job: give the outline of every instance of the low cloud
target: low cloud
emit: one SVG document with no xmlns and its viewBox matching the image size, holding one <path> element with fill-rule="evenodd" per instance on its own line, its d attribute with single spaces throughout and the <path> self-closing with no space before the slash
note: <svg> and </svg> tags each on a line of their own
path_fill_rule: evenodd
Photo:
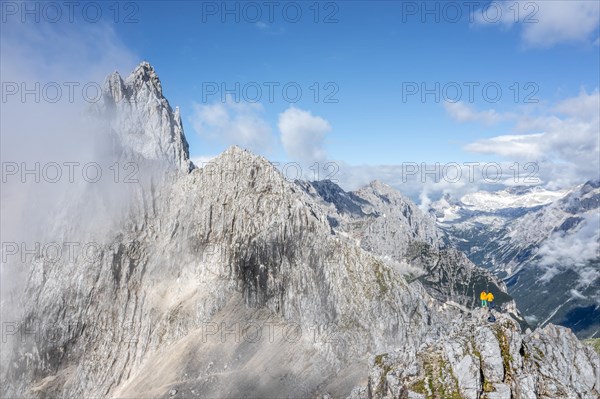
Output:
<svg viewBox="0 0 600 399">
<path fill-rule="evenodd" d="M 584 300 L 588 298 L 582 294 L 578 291 L 574 289 L 571 289 L 570 292 L 571 297 L 575 299 L 577 299 Z"/>
<path fill-rule="evenodd" d="M 489 190 L 494 191 L 509 185 L 533 183 L 525 181 L 524 175 L 515 177 L 512 163 L 463 162 L 457 161 L 446 163 L 420 163 L 408 162 L 391 165 L 350 165 L 343 162 L 336 162 L 339 170 L 333 177 L 340 186 L 346 190 L 355 190 L 366 185 L 374 180 L 379 180 L 393 187 L 416 203 L 421 204 L 422 210 L 427 210 L 431 201 L 435 201 L 448 192 L 453 198 L 459 198 L 466 194 L 482 190 Z"/>
<path fill-rule="evenodd" d="M 104 23 L 76 25 L 61 21 L 54 23 L 43 21 L 33 24 L 14 19 L 3 24 L 0 37 L 2 82 L 21 88 L 26 87 L 30 93 L 23 98 L 20 93 L 3 98 L 0 123 L 1 157 L 4 163 L 17 163 L 21 170 L 34 170 L 33 175 L 24 176 L 20 173 L 1 182 L 1 234 L 4 242 L 24 242 L 29 249 L 34 242 L 81 242 L 91 237 L 109 237 L 114 230 L 113 221 L 118 220 L 129 201 L 134 184 L 116 184 L 117 179 L 106 166 L 113 165 L 112 143 L 104 124 L 89 117 L 89 111 L 108 73 L 118 70 L 129 72 L 141 59 L 120 40 L 111 26 Z M 11 291 L 17 292 L 27 280 L 27 267 L 14 259 L 0 268 L 0 292 L 4 295 Z M 93 164 L 102 167 L 102 178 L 94 184 L 82 179 L 82 166 Z M 55 164 L 59 180 L 53 183 L 43 176 L 44 166 Z M 48 98 L 40 88 L 47 85 L 63 88 Z M 17 312 L 18 308 L 2 307 L 2 317 L 11 312 Z M 65 166 L 66 162 L 76 166 L 72 175 Z M 86 85 L 93 88 L 88 94 L 83 89 Z M 71 227 L 61 231 L 62 225 Z"/>
<path fill-rule="evenodd" d="M 502 121 L 510 121 L 513 125 L 511 131 L 506 134 L 474 141 L 466 145 L 463 149 L 474 154 L 474 159 L 443 163 L 406 163 L 391 165 L 350 165 L 344 162 L 337 162 L 340 171 L 334 177 L 345 190 L 355 190 L 377 179 L 392 186 L 426 209 L 430 201 L 435 201 L 444 193 L 458 199 L 466 194 L 481 191 L 496 191 L 510 186 L 531 185 L 540 185 L 550 190 L 566 189 L 590 179 L 598 179 L 600 152 L 600 126 L 598 112 L 600 105 L 600 93 L 596 90 L 590 93 L 583 91 L 578 95 L 568 98 L 546 107 L 536 107 L 538 115 L 532 115 L 527 108 L 522 114 L 512 113 L 500 113 L 495 110 L 477 111 L 462 103 L 448 103 L 444 105 L 448 113 L 459 122 L 471 121 L 485 124 Z M 481 159 L 478 154 L 497 157 L 497 162 L 480 161 L 478 166 L 469 166 Z M 456 163 L 460 169 L 460 178 L 456 178 Z"/>
<path fill-rule="evenodd" d="M 585 91 L 582 91 L 578 96 L 569 98 L 559 102 L 554 108 L 554 111 L 567 116 L 581 120 L 594 120 L 599 118 L 600 100 L 600 96 L 598 90 L 589 94 Z"/>
<path fill-rule="evenodd" d="M 539 249 L 537 255 L 539 256 L 538 265 L 546 269 L 541 281 L 550 281 L 554 276 L 558 274 L 565 268 L 572 268 L 577 271 L 580 279 L 579 284 L 580 287 L 587 287 L 600 277 L 600 273 L 595 266 L 589 264 L 590 259 L 591 260 L 600 258 L 600 216 L 597 212 L 591 211 L 580 224 L 575 231 L 563 232 L 565 231 L 554 232 L 542 245 Z"/>
<path fill-rule="evenodd" d="M 465 146 L 465 150 L 476 153 L 498 155 L 504 158 L 522 162 L 534 161 L 540 165 L 540 174 L 544 180 L 550 184 L 559 180 L 564 184 L 572 185 L 588 179 L 597 179 L 600 166 L 600 118 L 598 114 L 600 95 L 597 90 L 591 93 L 583 91 L 577 96 L 568 98 L 545 110 L 543 115 L 524 115 L 517 118 L 513 127 L 514 133 L 479 140 Z"/>
</svg>

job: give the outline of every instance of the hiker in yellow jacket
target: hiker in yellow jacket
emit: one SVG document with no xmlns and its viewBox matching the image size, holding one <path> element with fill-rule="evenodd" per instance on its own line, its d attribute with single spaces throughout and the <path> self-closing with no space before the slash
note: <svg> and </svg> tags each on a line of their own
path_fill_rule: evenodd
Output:
<svg viewBox="0 0 600 399">
<path fill-rule="evenodd" d="M 487 305 L 487 293 L 484 291 L 483 290 L 480 294 L 481 305 L 482 307 L 486 307 Z"/>
<path fill-rule="evenodd" d="M 488 305 L 489 307 L 490 305 L 490 308 L 494 299 L 494 295 L 490 292 L 488 293 L 487 294 L 486 298 Z"/>
</svg>

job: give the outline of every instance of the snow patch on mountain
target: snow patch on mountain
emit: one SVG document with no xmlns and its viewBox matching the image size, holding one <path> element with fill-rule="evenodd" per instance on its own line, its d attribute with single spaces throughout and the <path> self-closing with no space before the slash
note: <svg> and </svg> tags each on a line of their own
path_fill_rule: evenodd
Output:
<svg viewBox="0 0 600 399">
<path fill-rule="evenodd" d="M 491 212 L 503 209 L 516 208 L 530 208 L 549 204 L 566 196 L 569 192 L 569 190 L 552 191 L 544 189 L 540 187 L 531 187 L 533 188 L 521 189 L 510 188 L 495 192 L 487 192 L 483 191 L 464 195 L 460 200 L 465 206 L 484 212 Z"/>
</svg>

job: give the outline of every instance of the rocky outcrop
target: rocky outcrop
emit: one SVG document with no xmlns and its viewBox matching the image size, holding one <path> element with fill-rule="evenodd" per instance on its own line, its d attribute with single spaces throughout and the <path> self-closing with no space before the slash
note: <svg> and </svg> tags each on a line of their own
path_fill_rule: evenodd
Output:
<svg viewBox="0 0 600 399">
<path fill-rule="evenodd" d="M 418 351 L 415 356 L 399 350 L 377 355 L 371 358 L 368 382 L 365 386 L 355 388 L 350 398 L 466 398 L 470 399 L 485 398 L 521 399 L 530 398 L 597 398 L 600 394 L 600 364 L 598 355 L 592 348 L 581 343 L 571 331 L 565 328 L 552 325 L 523 335 L 515 321 L 501 314 L 495 324 L 486 324 L 487 312 L 477 310 L 448 327 L 448 333 L 437 342 Z M 407 363 L 414 366 L 406 367 Z"/>
</svg>

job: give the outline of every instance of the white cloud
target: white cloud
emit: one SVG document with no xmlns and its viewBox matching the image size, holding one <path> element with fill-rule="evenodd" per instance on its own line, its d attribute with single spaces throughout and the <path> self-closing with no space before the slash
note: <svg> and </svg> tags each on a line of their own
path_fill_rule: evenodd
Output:
<svg viewBox="0 0 600 399">
<path fill-rule="evenodd" d="M 474 15 L 474 24 L 483 26 L 496 25 L 508 27 L 518 24 L 522 27 L 522 38 L 526 44 L 533 46 L 547 47 L 564 42 L 585 42 L 594 43 L 598 41 L 598 28 L 600 24 L 600 2 L 583 0 L 559 0 L 532 2 L 527 0 L 503 0 L 494 2 L 491 6 L 475 10 Z M 501 14 L 497 14 L 499 8 Z"/>
<path fill-rule="evenodd" d="M 326 159 L 326 152 L 324 148 L 324 140 L 325 136 L 331 129 L 329 122 L 322 118 L 317 116 L 313 116 L 309 111 L 305 111 L 295 107 L 291 107 L 279 115 L 278 125 L 281 135 L 281 140 L 285 151 L 290 159 L 302 163 L 310 163 L 316 161 L 322 161 Z"/>
<path fill-rule="evenodd" d="M 455 120 L 459 122 L 480 122 L 488 125 L 492 125 L 512 117 L 510 114 L 502 114 L 493 109 L 477 112 L 463 102 L 452 102 L 446 101 L 444 103 L 444 107 L 447 113 Z"/>
<path fill-rule="evenodd" d="M 422 212 L 427 213 L 429 209 L 432 202 L 428 195 L 427 190 L 428 189 L 423 189 L 419 197 L 420 201 L 419 206 L 419 208 Z"/>
<path fill-rule="evenodd" d="M 518 134 L 508 134 L 479 140 L 467 145 L 465 149 L 474 153 L 495 154 L 519 162 L 537 162 L 545 181 L 568 178 L 568 184 L 578 183 L 586 179 L 597 179 L 600 166 L 600 120 L 598 114 L 600 95 L 597 90 L 592 93 L 582 92 L 578 96 L 565 99 L 546 111 L 546 115 L 536 116 L 523 115 L 517 119 L 514 129 Z"/>
<path fill-rule="evenodd" d="M 568 98 L 558 103 L 554 108 L 554 110 L 567 116 L 582 119 L 587 119 L 592 120 L 600 118 L 600 96 L 597 89 L 595 92 L 589 94 L 585 91 L 583 91 L 576 97 Z"/>
<path fill-rule="evenodd" d="M 238 145 L 264 155 L 270 151 L 274 140 L 270 125 L 262 118 L 263 108 L 260 103 L 235 102 L 228 96 L 225 102 L 206 105 L 195 103 L 191 123 L 194 130 L 204 139 L 219 142 L 226 145 Z"/>
<path fill-rule="evenodd" d="M 552 280 L 555 277 L 561 273 L 561 270 L 556 266 L 549 266 L 544 268 L 544 273 L 540 278 L 538 281 L 539 283 L 546 284 Z"/>
<path fill-rule="evenodd" d="M 343 162 L 337 162 L 340 171 L 332 177 L 344 190 L 355 190 L 366 185 L 374 180 L 379 180 L 393 187 L 416 203 L 421 205 L 422 210 L 426 210 L 430 202 L 435 200 L 447 193 L 458 199 L 466 194 L 482 190 L 497 190 L 512 182 L 513 172 L 510 168 L 512 163 L 495 163 L 500 168 L 501 175 L 495 177 L 495 167 L 490 168 L 486 175 L 483 171 L 483 167 L 489 164 L 481 161 L 478 166 L 467 162 L 457 161 L 453 163 L 417 163 L 409 162 L 393 165 L 349 165 Z"/>
<path fill-rule="evenodd" d="M 10 21 L 3 28 L 0 37 L 2 48 L 2 56 L 0 60 L 3 81 L 18 79 L 32 80 L 37 79 L 42 82 L 56 82 L 73 81 L 82 85 L 89 82 L 101 84 L 109 73 L 116 71 L 130 71 L 141 61 L 118 37 L 114 29 L 105 23 L 65 26 L 66 22 L 52 23 L 42 21 L 33 25 Z"/>
<path fill-rule="evenodd" d="M 596 267 L 584 267 L 578 271 L 579 276 L 578 281 L 578 288 L 586 288 L 593 284 L 596 280 L 600 279 L 600 270 Z"/>
<path fill-rule="evenodd" d="M 276 26 L 271 23 L 268 24 L 262 21 L 258 21 L 260 22 L 255 23 L 255 25 L 257 29 L 265 34 L 274 35 L 280 35 L 284 33 L 285 33 L 285 29 L 281 26 Z"/>
<path fill-rule="evenodd" d="M 76 162 L 80 165 L 93 162 L 99 165 L 110 165 L 114 159 L 107 151 L 112 145 L 101 124 L 87 117 L 90 103 L 82 89 L 85 85 L 97 87 L 102 85 L 106 76 L 116 70 L 128 72 L 141 60 L 117 38 L 113 28 L 101 22 L 94 24 L 70 24 L 66 22 L 21 23 L 20 19 L 13 18 L 2 24 L 0 39 L 2 82 L 24 85 L 35 93 L 23 99 L 19 94 L 2 99 L 0 159 L 7 162 L 16 162 L 29 168 L 36 164 Z M 0 229 L 3 240 L 23 243 L 79 241 L 92 237 L 100 237 L 114 230 L 112 223 L 120 217 L 123 210 L 131 203 L 129 185 L 115 184 L 111 178 L 103 178 L 110 172 L 102 166 L 105 175 L 95 184 L 89 184 L 77 177 L 82 168 L 76 170 L 73 181 L 66 178 L 65 168 L 61 169 L 62 178 L 54 184 L 43 179 L 36 181 L 34 175 L 25 180 L 11 179 L 1 182 L 0 203 L 2 218 Z M 19 292 L 18 288 L 27 281 L 27 267 L 13 268 L 3 266 L 0 270 L 0 292 L 4 295 L 10 291 Z M 51 101 L 35 86 L 37 82 L 40 88 L 52 83 L 62 88 L 61 93 Z M 2 308 L 2 317 L 11 312 L 19 310 Z M 59 228 L 62 224 L 74 226 L 68 229 Z M 93 89 L 89 94 L 95 98 L 96 93 Z M 41 226 L 56 226 L 52 230 Z M 67 82 L 73 91 L 67 89 Z"/>
<path fill-rule="evenodd" d="M 414 278 L 421 276 L 426 273 L 422 268 L 414 266 L 404 261 L 399 262 L 395 260 L 388 256 L 382 256 L 381 259 L 390 264 L 393 269 L 400 274 Z"/>
<path fill-rule="evenodd" d="M 541 156 L 543 152 L 541 148 L 545 138 L 545 133 L 537 133 L 539 134 L 519 135 L 505 135 L 477 141 L 467 145 L 464 149 L 473 152 L 488 154 L 496 154 L 508 157 L 517 157 L 524 159 L 536 160 Z"/>
<path fill-rule="evenodd" d="M 539 257 L 538 264 L 543 267 L 548 268 L 543 280 L 548 281 L 558 273 L 562 267 L 575 268 L 580 276 L 579 286 L 587 286 L 600 277 L 600 271 L 588 265 L 586 261 L 600 257 L 600 215 L 593 211 L 586 215 L 584 220 L 580 224 L 575 231 L 563 232 L 565 231 L 555 232 L 542 244 L 537 253 Z"/>
<path fill-rule="evenodd" d="M 457 121 L 468 121 L 489 122 L 509 119 L 514 125 L 510 134 L 477 140 L 464 146 L 466 150 L 473 153 L 499 156 L 501 160 L 491 165 L 479 160 L 481 165 L 471 168 L 466 161 L 478 162 L 478 159 L 456 160 L 461 169 L 460 179 L 454 179 L 454 166 L 449 168 L 450 177 L 444 176 L 444 167 L 449 167 L 450 163 L 440 164 L 439 169 L 431 175 L 426 172 L 436 170 L 433 163 L 407 163 L 392 165 L 349 165 L 339 161 L 339 173 L 334 177 L 345 190 L 353 190 L 363 186 L 376 179 L 393 186 L 425 209 L 428 203 L 447 193 L 456 198 L 477 191 L 498 190 L 507 186 L 541 184 L 550 190 L 560 190 L 591 179 L 598 179 L 600 152 L 600 127 L 598 118 L 599 91 L 588 93 L 583 91 L 577 96 L 565 99 L 545 108 L 535 107 L 540 115 L 509 113 L 500 113 L 493 111 L 476 112 L 464 104 L 445 104 L 446 109 Z M 494 165 L 498 165 L 502 172 L 496 180 Z M 484 176 L 483 169 L 484 165 L 492 166 Z"/>
<path fill-rule="evenodd" d="M 524 317 L 526 321 L 530 324 L 535 325 L 537 323 L 538 319 L 535 315 L 527 315 Z"/>
<path fill-rule="evenodd" d="M 572 289 L 571 288 L 570 293 L 573 298 L 573 299 L 577 299 L 584 300 L 588 298 L 582 294 L 578 291 L 574 289 Z"/>
<path fill-rule="evenodd" d="M 201 156 L 197 156 L 191 157 L 191 161 L 198 167 L 202 167 L 213 159 L 217 157 L 217 155 L 199 155 Z"/>
</svg>

